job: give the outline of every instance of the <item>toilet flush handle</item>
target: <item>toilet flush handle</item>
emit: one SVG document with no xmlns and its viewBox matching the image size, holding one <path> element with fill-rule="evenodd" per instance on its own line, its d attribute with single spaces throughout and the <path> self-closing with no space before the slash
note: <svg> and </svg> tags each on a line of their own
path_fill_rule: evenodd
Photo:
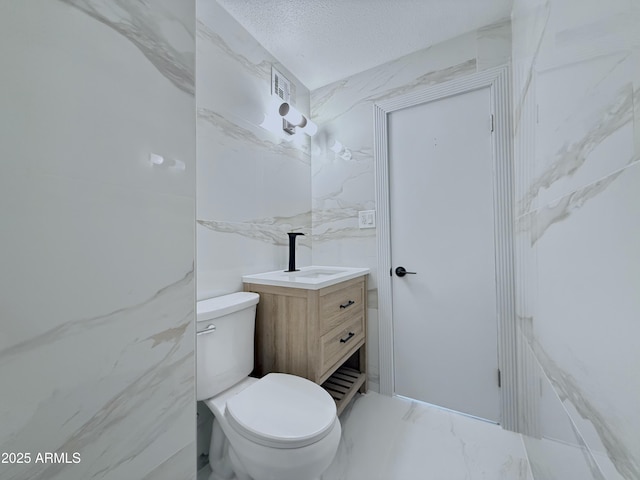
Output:
<svg viewBox="0 0 640 480">
<path fill-rule="evenodd" d="M 209 324 L 204 330 L 196 332 L 198 336 L 210 333 L 216 330 L 216 326 L 212 324 Z"/>
</svg>

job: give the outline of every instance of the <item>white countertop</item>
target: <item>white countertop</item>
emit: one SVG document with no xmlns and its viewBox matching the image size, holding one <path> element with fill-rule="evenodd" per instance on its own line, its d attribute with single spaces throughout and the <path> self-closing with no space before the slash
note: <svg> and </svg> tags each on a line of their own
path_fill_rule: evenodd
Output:
<svg viewBox="0 0 640 480">
<path fill-rule="evenodd" d="M 299 271 L 293 272 L 286 272 L 282 270 L 257 274 L 243 276 L 242 279 L 244 283 L 267 285 L 316 290 L 368 274 L 371 270 L 368 268 L 357 268 L 325 266 L 309 266 L 307 267 L 301 267 Z"/>
</svg>

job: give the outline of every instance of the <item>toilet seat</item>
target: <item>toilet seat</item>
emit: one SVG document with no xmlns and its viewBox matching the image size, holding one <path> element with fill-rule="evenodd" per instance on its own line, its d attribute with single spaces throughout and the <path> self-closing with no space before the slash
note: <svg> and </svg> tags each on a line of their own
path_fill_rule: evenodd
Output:
<svg viewBox="0 0 640 480">
<path fill-rule="evenodd" d="M 228 400 L 226 405 L 225 416 L 232 428 L 244 437 L 258 444 L 275 448 L 300 448 L 314 443 L 325 437 L 330 431 L 337 419 L 335 402 L 327 392 L 315 383 L 301 377 L 287 374 L 272 373 L 267 375 Z"/>
</svg>

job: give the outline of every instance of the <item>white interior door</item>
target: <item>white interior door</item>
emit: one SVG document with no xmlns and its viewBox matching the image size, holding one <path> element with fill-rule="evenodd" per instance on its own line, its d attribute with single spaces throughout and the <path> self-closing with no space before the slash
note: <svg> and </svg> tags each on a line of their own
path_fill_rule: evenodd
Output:
<svg viewBox="0 0 640 480">
<path fill-rule="evenodd" d="M 392 277 L 395 393 L 493 421 L 500 422 L 500 398 L 498 382 L 497 323 L 493 194 L 493 178 L 491 134 L 491 101 L 489 87 L 391 112 L 388 117 L 389 165 L 389 188 Z M 416 273 L 398 276 L 395 271 L 399 266 Z"/>
</svg>

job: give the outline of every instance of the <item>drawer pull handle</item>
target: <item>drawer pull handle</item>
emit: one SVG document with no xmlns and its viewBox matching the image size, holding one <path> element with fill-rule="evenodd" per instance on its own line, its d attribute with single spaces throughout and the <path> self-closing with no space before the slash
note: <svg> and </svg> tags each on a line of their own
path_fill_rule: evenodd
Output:
<svg viewBox="0 0 640 480">
<path fill-rule="evenodd" d="M 345 337 L 340 339 L 341 344 L 342 343 L 345 343 L 351 339 L 355 334 L 354 332 L 349 332 L 349 334 Z"/>
<path fill-rule="evenodd" d="M 340 309 L 345 309 L 354 304 L 355 304 L 355 301 L 351 300 L 350 299 L 347 303 L 343 304 L 340 305 Z"/>
</svg>

